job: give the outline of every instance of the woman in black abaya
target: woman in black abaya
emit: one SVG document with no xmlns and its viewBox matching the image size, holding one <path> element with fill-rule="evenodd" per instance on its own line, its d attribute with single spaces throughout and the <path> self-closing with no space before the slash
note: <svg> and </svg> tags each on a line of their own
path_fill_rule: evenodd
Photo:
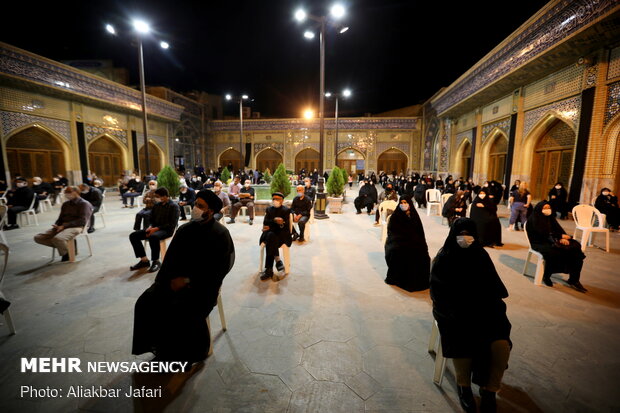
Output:
<svg viewBox="0 0 620 413">
<path fill-rule="evenodd" d="M 431 271 L 431 297 L 433 301 L 433 315 L 440 331 L 443 356 L 454 360 L 460 403 L 466 412 L 476 412 L 476 406 L 471 389 L 472 373 L 474 382 L 480 386 L 481 404 L 481 411 L 491 412 L 495 411 L 495 394 L 499 390 L 503 374 L 507 366 L 511 346 L 510 337 L 511 325 L 506 316 L 506 306 L 503 299 L 508 297 L 508 293 L 498 274 L 490 257 L 479 242 L 475 223 L 469 218 L 460 218 L 455 221 L 442 248 L 434 259 Z"/>
<path fill-rule="evenodd" d="M 485 247 L 503 246 L 501 237 L 502 237 L 501 225 L 497 213 L 497 205 L 488 197 L 488 188 L 482 188 L 473 202 L 471 206 L 470 217 L 476 224 L 480 244 Z"/>
<path fill-rule="evenodd" d="M 580 275 L 585 257 L 581 249 L 581 244 L 565 233 L 564 229 L 559 225 L 548 201 L 541 201 L 536 205 L 532 214 L 526 224 L 527 235 L 532 248 L 542 254 L 545 261 L 545 269 L 543 277 L 543 283 L 548 286 L 554 285 L 550 278 L 553 273 L 569 273 L 568 284 L 578 291 L 586 293 L 587 289 L 580 284 Z"/>
<path fill-rule="evenodd" d="M 423 228 L 421 221 L 413 205 L 411 198 L 402 196 L 399 201 L 399 206 L 390 217 L 388 225 L 388 234 L 385 246 L 385 257 L 388 268 L 387 276 L 385 282 L 391 285 L 395 285 L 409 292 L 427 290 L 429 285 L 430 258 Z"/>
<path fill-rule="evenodd" d="M 561 182 L 557 182 L 554 186 L 549 192 L 549 202 L 554 213 L 560 212 L 560 219 L 567 219 L 568 210 L 568 206 L 567 199 L 568 194 L 564 186 Z"/>
<path fill-rule="evenodd" d="M 599 212 L 606 214 L 607 223 L 612 231 L 620 229 L 620 209 L 618 203 L 618 197 L 614 195 L 612 191 L 608 188 L 603 188 L 598 196 L 595 201 L 595 208 L 599 210 Z"/>
</svg>

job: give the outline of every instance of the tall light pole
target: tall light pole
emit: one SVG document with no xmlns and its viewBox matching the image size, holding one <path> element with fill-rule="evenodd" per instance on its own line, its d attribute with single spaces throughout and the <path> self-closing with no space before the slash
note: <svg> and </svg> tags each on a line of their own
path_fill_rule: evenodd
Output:
<svg viewBox="0 0 620 413">
<path fill-rule="evenodd" d="M 138 43 L 139 71 L 140 86 L 142 101 L 143 134 L 144 140 L 144 149 L 145 157 L 144 174 L 150 173 L 150 165 L 148 143 L 148 120 L 146 102 L 146 93 L 144 67 L 143 46 L 143 36 L 144 36 L 150 33 L 150 27 L 148 23 L 143 20 L 135 19 L 132 24 L 136 34 L 136 39 Z M 107 23 L 105 27 L 107 32 L 113 35 L 117 35 L 117 32 L 114 26 Z M 165 50 L 170 47 L 169 43 L 165 41 L 160 41 L 160 47 Z"/>
<path fill-rule="evenodd" d="M 327 199 L 323 190 L 324 178 L 323 179 L 324 171 L 324 114 L 325 84 L 325 37 L 327 23 L 338 29 L 340 33 L 346 32 L 349 28 L 333 21 L 342 18 L 345 14 L 345 9 L 341 4 L 336 4 L 331 7 L 330 14 L 331 19 L 326 15 L 321 17 L 306 13 L 303 9 L 298 9 L 295 13 L 295 19 L 300 22 L 310 19 L 316 23 L 319 29 L 320 53 L 320 82 L 319 105 L 320 131 L 319 129 L 319 150 L 320 154 L 319 161 L 319 168 L 318 189 L 317 198 L 315 204 L 315 213 L 314 217 L 317 219 L 324 219 L 329 218 L 325 212 Z M 303 36 L 308 39 L 314 38 L 314 34 L 310 31 L 306 31 Z"/>
<path fill-rule="evenodd" d="M 339 111 L 338 113 L 339 108 L 338 104 L 339 102 L 339 98 L 344 97 L 342 98 L 347 98 L 351 96 L 351 92 L 349 89 L 345 89 L 342 93 L 333 93 L 329 92 L 325 93 L 325 97 L 329 98 L 334 97 L 335 99 L 335 132 L 334 159 L 334 163 L 337 167 L 338 145 L 338 136 L 339 128 L 338 119 Z"/>
<path fill-rule="evenodd" d="M 233 97 L 233 96 L 227 93 L 225 97 L 228 102 L 234 99 L 238 100 L 239 106 L 240 130 L 239 153 L 240 151 L 240 168 L 245 170 L 245 162 L 243 156 L 243 101 L 249 99 L 249 96 L 245 94 L 238 96 Z"/>
</svg>

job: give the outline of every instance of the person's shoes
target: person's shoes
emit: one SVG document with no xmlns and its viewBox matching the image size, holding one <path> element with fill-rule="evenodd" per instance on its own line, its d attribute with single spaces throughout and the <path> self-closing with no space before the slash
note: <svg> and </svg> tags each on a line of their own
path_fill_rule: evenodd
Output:
<svg viewBox="0 0 620 413">
<path fill-rule="evenodd" d="M 283 261 L 281 260 L 277 261 L 276 262 L 276 269 L 281 272 L 284 271 L 285 267 Z"/>
<path fill-rule="evenodd" d="M 61 256 L 61 262 L 65 262 L 69 261 L 69 255 L 68 253 Z"/>
<path fill-rule="evenodd" d="M 382 225 L 378 222 L 376 222 L 372 225 L 375 227 L 378 227 Z"/>
<path fill-rule="evenodd" d="M 574 289 L 582 293 L 589 291 L 578 281 L 575 282 L 568 282 L 568 285 L 572 287 Z"/>
<path fill-rule="evenodd" d="M 156 260 L 154 260 L 148 271 L 149 272 L 151 273 L 156 272 L 160 269 L 161 265 L 160 261 Z"/>
<path fill-rule="evenodd" d="M 515 229 L 513 225 L 511 225 L 506 229 L 509 231 L 515 231 Z"/>
<path fill-rule="evenodd" d="M 356 214 L 358 214 L 358 215 L 362 213 L 361 211 L 357 211 Z"/>
<path fill-rule="evenodd" d="M 460 404 L 463 409 L 466 413 L 476 413 L 477 409 L 476 408 L 476 403 L 470 386 L 457 386 L 457 390 L 459 398 Z"/>
<path fill-rule="evenodd" d="M 494 392 L 484 390 L 481 388 L 479 393 L 481 397 L 480 413 L 497 413 L 496 393 Z"/>
<path fill-rule="evenodd" d="M 249 221 L 249 225 L 253 225 L 253 221 L 251 218 Z"/>
<path fill-rule="evenodd" d="M 9 230 L 18 229 L 19 227 L 19 225 L 17 224 L 12 224 L 7 226 L 6 227 L 5 225 L 4 230 Z"/>
<path fill-rule="evenodd" d="M 187 219 L 188 218 L 184 218 L 180 219 L 180 221 L 186 221 Z"/>
<path fill-rule="evenodd" d="M 92 228 L 92 227 L 88 229 L 87 232 L 87 233 L 91 233 L 95 232 L 95 228 Z"/>
<path fill-rule="evenodd" d="M 494 247 L 502 247 L 505 245 L 502 243 L 498 243 L 494 245 L 496 246 Z"/>
<path fill-rule="evenodd" d="M 553 286 L 553 282 L 551 281 L 550 277 L 543 277 L 542 282 L 547 286 L 551 287 Z"/>
<path fill-rule="evenodd" d="M 306 241 L 305 240 L 303 236 L 300 236 L 298 240 L 298 242 L 302 243 Z"/>
<path fill-rule="evenodd" d="M 233 219 L 229 219 L 231 220 L 227 221 L 227 224 L 234 224 L 235 222 L 235 220 Z"/>
<path fill-rule="evenodd" d="M 293 232 L 292 237 L 292 241 L 295 241 L 299 238 L 299 234 L 297 232 Z"/>
<path fill-rule="evenodd" d="M 270 268 L 266 268 L 265 270 L 260 273 L 260 279 L 261 281 L 265 281 L 269 279 L 271 279 L 274 274 L 272 269 Z"/>
<path fill-rule="evenodd" d="M 141 259 L 138 263 L 130 267 L 130 270 L 134 271 L 142 268 L 146 268 L 150 267 L 150 263 L 147 259 L 147 261 L 142 261 Z"/>
<path fill-rule="evenodd" d="M 129 208 L 129 206 L 127 205 L 123 205 L 123 208 Z"/>
</svg>

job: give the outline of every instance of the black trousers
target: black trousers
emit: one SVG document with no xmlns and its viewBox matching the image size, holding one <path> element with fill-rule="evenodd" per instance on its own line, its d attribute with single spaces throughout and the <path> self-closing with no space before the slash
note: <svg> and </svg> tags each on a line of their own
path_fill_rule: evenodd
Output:
<svg viewBox="0 0 620 413">
<path fill-rule="evenodd" d="M 300 237 L 302 238 L 304 237 L 305 227 L 309 219 L 310 218 L 306 216 L 302 216 L 297 223 L 299 225 L 300 233 Z M 296 231 L 293 227 L 293 232 L 296 233 Z"/>
<path fill-rule="evenodd" d="M 27 208 L 22 206 L 13 206 L 7 210 L 8 216 L 8 225 L 12 225 L 16 224 L 16 218 L 18 213 L 27 210 Z"/>
<path fill-rule="evenodd" d="M 146 253 L 142 241 L 146 239 L 148 240 L 151 251 L 151 260 L 154 261 L 159 260 L 160 254 L 160 241 L 164 239 L 169 238 L 172 234 L 166 231 L 157 231 L 153 233 L 147 238 L 145 230 L 138 230 L 130 234 L 129 238 L 135 253 L 136 258 L 146 257 Z"/>
<path fill-rule="evenodd" d="M 151 209 L 148 209 L 144 208 L 136 214 L 134 227 L 134 231 L 138 231 L 138 230 L 147 228 L 150 224 L 150 219 Z"/>
<path fill-rule="evenodd" d="M 90 217 L 90 221 L 89 228 L 95 229 L 95 213 L 99 212 L 101 206 L 98 206 L 94 208 L 92 213 Z"/>
<path fill-rule="evenodd" d="M 261 241 L 265 243 L 266 258 L 265 263 L 265 269 L 272 269 L 274 262 L 275 256 L 279 256 L 279 249 L 283 244 L 283 243 L 277 234 L 271 231 L 266 231 L 268 232 L 263 233 Z"/>
</svg>

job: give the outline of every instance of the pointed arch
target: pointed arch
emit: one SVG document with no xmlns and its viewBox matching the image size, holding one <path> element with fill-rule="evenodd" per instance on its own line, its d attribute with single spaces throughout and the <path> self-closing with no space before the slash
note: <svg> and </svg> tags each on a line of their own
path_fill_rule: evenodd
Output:
<svg viewBox="0 0 620 413">
<path fill-rule="evenodd" d="M 150 171 L 145 171 L 145 154 L 144 145 L 141 145 L 138 152 L 139 158 L 139 167 L 143 175 L 149 173 L 158 174 L 160 170 L 164 167 L 165 163 L 165 152 L 159 145 L 156 141 L 150 139 L 148 140 L 149 150 L 149 163 Z"/>
<path fill-rule="evenodd" d="M 232 147 L 228 147 L 217 155 L 218 166 L 227 167 L 229 163 L 232 163 L 234 172 L 241 168 L 241 153 L 236 149 Z"/>
<path fill-rule="evenodd" d="M 506 172 L 507 158 L 507 151 L 509 139 L 506 133 L 502 130 L 496 127 L 488 134 L 481 148 L 480 153 L 480 168 L 481 176 L 485 178 L 484 180 L 495 180 L 503 184 Z M 503 150 L 499 150 L 498 146 L 501 146 Z M 495 148 L 496 152 L 492 152 Z"/>
<path fill-rule="evenodd" d="M 380 171 L 384 171 L 388 173 L 395 171 L 398 173 L 402 172 L 407 173 L 408 158 L 407 154 L 400 149 L 395 147 L 390 147 L 379 154 L 377 158 L 377 169 Z"/>
<path fill-rule="evenodd" d="M 89 170 L 101 177 L 106 185 L 113 185 L 122 173 L 124 169 L 127 169 L 127 152 L 125 148 L 119 141 L 109 134 L 105 133 L 96 137 L 88 143 L 87 148 Z"/>
<path fill-rule="evenodd" d="M 304 168 L 308 173 L 314 170 L 314 169 L 318 169 L 320 154 L 317 150 L 311 147 L 308 147 L 301 150 L 296 154 L 295 159 L 295 172 L 298 173 Z"/>
<path fill-rule="evenodd" d="M 366 156 L 362 152 L 357 149 L 353 147 L 348 147 L 339 151 L 337 155 L 337 166 L 346 170 L 351 175 L 357 174 L 365 172 L 366 162 Z M 364 166 L 360 169 L 359 166 Z M 358 161 L 362 161 L 359 164 Z"/>
<path fill-rule="evenodd" d="M 283 154 L 271 147 L 266 147 L 259 151 L 255 156 L 255 168 L 260 171 L 264 171 L 268 168 L 273 173 L 280 163 L 284 163 L 284 159 Z"/>
<path fill-rule="evenodd" d="M 470 173 L 471 161 L 471 153 L 472 145 L 469 138 L 465 138 L 456 150 L 454 170 L 456 171 L 457 176 L 462 176 L 466 179 Z"/>
</svg>

